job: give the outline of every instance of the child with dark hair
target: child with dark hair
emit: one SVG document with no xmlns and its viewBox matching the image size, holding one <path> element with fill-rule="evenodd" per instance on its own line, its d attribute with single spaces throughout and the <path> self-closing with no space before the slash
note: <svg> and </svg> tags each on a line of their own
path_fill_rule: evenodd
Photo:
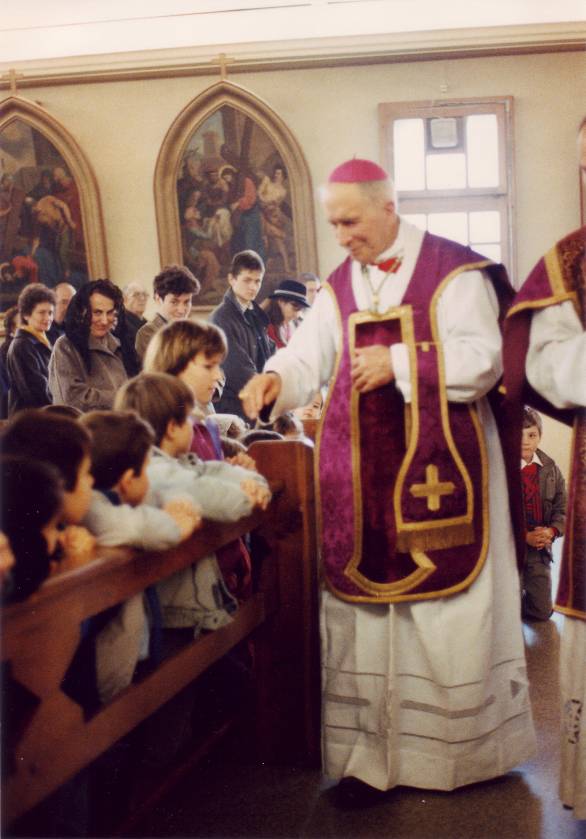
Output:
<svg viewBox="0 0 586 839">
<path fill-rule="evenodd" d="M 95 484 L 92 502 L 83 522 L 102 545 L 113 546 L 123 545 L 149 550 L 165 550 L 186 539 L 201 522 L 199 515 L 190 500 L 177 498 L 177 491 L 169 491 L 175 500 L 168 500 L 163 510 L 143 503 L 149 491 L 148 467 L 153 436 L 151 428 L 132 412 L 96 411 L 84 415 L 80 422 L 91 434 L 91 466 Z M 131 682 L 137 662 L 149 656 L 149 634 L 142 594 L 133 597 L 121 605 L 95 636 L 96 673 L 100 701 L 107 702 Z M 150 615 L 156 630 L 158 625 L 158 602 L 154 590 L 147 589 L 146 596 Z"/>
<path fill-rule="evenodd" d="M 551 572 L 552 542 L 564 533 L 566 513 L 566 491 L 564 478 L 554 461 L 539 448 L 542 432 L 542 420 L 537 411 L 526 407 L 524 411 L 522 436 L 521 469 L 525 509 L 526 528 L 526 558 L 523 570 L 522 589 L 522 613 L 525 618 L 543 621 L 548 620 L 553 611 Z"/>
<path fill-rule="evenodd" d="M 107 279 L 100 279 L 85 283 L 74 296 L 69 304 L 65 318 L 65 334 L 58 339 L 54 347 L 49 364 L 49 386 L 54 403 L 70 405 L 84 412 L 92 410 L 111 408 L 116 390 L 128 377 L 120 342 L 112 333 L 123 304 L 121 290 Z"/>
<path fill-rule="evenodd" d="M 255 472 L 220 461 L 201 461 L 190 449 L 193 431 L 189 416 L 194 404 L 193 393 L 184 382 L 165 373 L 144 373 L 128 382 L 119 392 L 116 399 L 116 408 L 135 411 L 153 427 L 155 434 L 155 446 L 148 472 L 153 489 L 162 494 L 168 493 L 172 488 L 189 496 L 200 506 L 204 517 L 219 521 L 235 521 L 251 512 L 255 506 L 265 509 L 271 496 L 265 479 Z M 171 627 L 195 627 L 196 633 L 202 629 L 214 629 L 228 622 L 237 604 L 226 588 L 214 554 L 158 584 L 163 610 L 164 625 Z"/>
<path fill-rule="evenodd" d="M 53 291 L 40 283 L 25 286 L 18 298 L 18 308 L 20 324 L 8 350 L 6 361 L 9 380 L 8 413 L 11 417 L 16 411 L 29 407 L 39 407 L 51 403 L 52 399 L 48 383 L 48 368 L 51 355 L 51 345 L 46 334 L 52 323 L 55 306 L 55 297 Z"/>
<path fill-rule="evenodd" d="M 210 320 L 224 331 L 228 345 L 228 352 L 223 365 L 226 382 L 222 395 L 215 406 L 223 413 L 236 414 L 247 421 L 239 396 L 241 390 L 253 375 L 262 371 L 266 360 L 273 354 L 275 348 L 267 333 L 269 322 L 267 315 L 255 301 L 261 287 L 265 268 L 263 261 L 255 251 L 248 250 L 235 254 L 228 275 L 228 288 L 221 303 L 210 315 Z"/>
<path fill-rule="evenodd" d="M 276 418 L 272 425 L 273 431 L 277 432 L 286 438 L 300 440 L 304 439 L 304 434 L 303 425 L 300 419 L 291 411 L 289 411 Z"/>
<path fill-rule="evenodd" d="M 57 570 L 68 570 L 87 561 L 96 541 L 86 529 L 78 526 L 89 509 L 93 480 L 90 470 L 90 437 L 87 431 L 75 420 L 48 412 L 44 409 L 30 409 L 19 413 L 3 428 L 0 438 L 0 448 L 3 454 L 27 458 L 32 461 L 48 463 L 59 472 L 63 483 L 62 523 L 67 525 L 60 536 L 65 555 Z"/>
<path fill-rule="evenodd" d="M 60 416 L 66 417 L 70 419 L 76 420 L 83 416 L 83 412 L 76 407 L 60 404 L 52 404 L 43 407 L 42 410 L 47 413 Z"/>
<path fill-rule="evenodd" d="M 267 428 L 260 428 L 249 431 L 242 438 L 242 442 L 247 448 L 255 442 L 278 441 L 282 441 L 286 438 L 278 432 Z"/>
<path fill-rule="evenodd" d="M 0 529 L 6 536 L 15 559 L 11 574 L 11 584 L 2 589 L 2 597 L 7 602 L 24 600 L 39 587 L 51 572 L 51 563 L 59 553 L 59 533 L 58 526 L 61 519 L 63 507 L 63 491 L 61 479 L 56 469 L 49 464 L 33 461 L 28 458 L 2 455 L 0 459 L 1 483 Z"/>
<path fill-rule="evenodd" d="M 166 266 L 153 280 L 153 295 L 158 310 L 155 318 L 142 326 L 136 334 L 135 346 L 139 359 L 143 359 L 150 341 L 154 334 L 166 324 L 171 321 L 188 319 L 191 309 L 193 296 L 200 292 L 200 283 L 187 267 L 176 265 Z"/>
<path fill-rule="evenodd" d="M 151 427 L 133 412 L 111 411 L 94 411 L 83 416 L 79 423 L 91 434 L 91 471 L 94 481 L 94 490 L 89 510 L 83 522 L 98 539 L 99 544 L 108 546 L 127 545 L 147 550 L 164 550 L 187 538 L 200 523 L 199 512 L 184 495 L 178 499 L 179 492 L 170 490 L 163 510 L 143 503 L 149 492 L 148 470 L 154 436 Z"/>
</svg>

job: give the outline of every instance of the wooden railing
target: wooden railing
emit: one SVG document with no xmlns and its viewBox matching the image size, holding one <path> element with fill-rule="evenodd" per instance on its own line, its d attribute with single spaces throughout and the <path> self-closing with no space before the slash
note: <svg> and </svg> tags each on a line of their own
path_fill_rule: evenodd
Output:
<svg viewBox="0 0 586 839">
<path fill-rule="evenodd" d="M 147 553 L 121 549 L 102 550 L 99 559 L 82 568 L 48 580 L 28 601 L 5 608 L 2 618 L 2 655 L 5 677 L 22 688 L 23 704 L 31 708 L 19 731 L 4 732 L 5 758 L 2 808 L 5 825 L 24 814 L 115 743 L 244 639 L 254 644 L 254 695 L 252 719 L 248 723 L 255 731 L 259 758 L 269 762 L 319 762 L 319 683 L 317 609 L 317 571 L 313 479 L 313 450 L 303 443 L 272 441 L 254 444 L 250 451 L 275 493 L 268 512 L 257 513 L 231 526 L 207 522 L 190 540 L 167 552 Z M 185 645 L 87 719 L 81 707 L 62 691 L 61 683 L 79 643 L 81 622 L 119 603 L 245 533 L 253 531 L 256 582 L 254 595 L 240 607 L 232 623 Z"/>
</svg>

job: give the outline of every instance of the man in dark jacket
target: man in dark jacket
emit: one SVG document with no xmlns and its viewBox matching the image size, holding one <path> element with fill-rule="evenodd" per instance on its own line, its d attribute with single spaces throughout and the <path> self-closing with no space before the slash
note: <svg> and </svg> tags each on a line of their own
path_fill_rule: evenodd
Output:
<svg viewBox="0 0 586 839">
<path fill-rule="evenodd" d="M 229 289 L 225 294 L 222 303 L 210 314 L 210 321 L 222 329 L 226 335 L 228 346 L 228 352 L 223 367 L 226 380 L 223 394 L 215 406 L 218 412 L 235 414 L 247 420 L 238 394 L 251 377 L 262 370 L 265 362 L 274 351 L 274 343 L 267 337 L 266 330 L 269 322 L 266 313 L 254 302 L 260 290 L 265 268 L 261 258 L 255 251 L 248 250 L 237 253 L 233 258 L 228 276 Z"/>
</svg>

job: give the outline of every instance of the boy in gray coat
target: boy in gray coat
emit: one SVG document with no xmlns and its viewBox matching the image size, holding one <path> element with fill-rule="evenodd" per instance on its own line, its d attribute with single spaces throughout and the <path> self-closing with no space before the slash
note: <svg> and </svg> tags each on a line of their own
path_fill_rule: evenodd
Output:
<svg viewBox="0 0 586 839">
<path fill-rule="evenodd" d="M 271 497 L 266 480 L 257 472 L 222 461 L 203 461 L 190 451 L 193 429 L 190 413 L 194 405 L 193 392 L 179 378 L 163 373 L 143 373 L 127 382 L 118 393 L 115 405 L 117 409 L 134 411 L 149 423 L 155 434 L 155 445 L 148 473 L 153 492 L 165 498 L 170 492 L 188 497 L 197 504 L 205 518 L 223 522 L 232 522 L 250 514 L 255 507 L 266 508 Z M 164 627 L 194 627 L 195 636 L 202 630 L 212 630 L 230 622 L 237 603 L 226 588 L 214 553 L 158 584 L 157 589 L 160 596 Z"/>
<path fill-rule="evenodd" d="M 148 468 L 153 437 L 152 431 L 147 424 L 133 414 L 109 411 L 92 411 L 79 420 L 91 434 L 92 473 L 95 483 L 90 508 L 82 522 L 102 546 L 129 546 L 146 550 L 165 550 L 185 539 L 202 523 L 199 513 L 190 500 L 178 497 L 178 490 L 168 494 L 164 510 L 143 503 L 149 492 Z M 151 645 L 144 604 L 145 596 L 141 593 L 121 604 L 105 625 L 98 615 L 93 627 L 98 695 L 105 704 L 131 682 L 138 661 L 148 658 Z M 147 590 L 146 599 L 152 611 L 158 611 L 155 593 Z"/>
</svg>

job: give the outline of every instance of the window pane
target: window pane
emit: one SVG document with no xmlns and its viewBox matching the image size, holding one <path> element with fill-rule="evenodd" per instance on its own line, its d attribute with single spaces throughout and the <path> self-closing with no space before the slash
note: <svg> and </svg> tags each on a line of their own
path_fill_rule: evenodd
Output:
<svg viewBox="0 0 586 839">
<path fill-rule="evenodd" d="M 431 147 L 435 149 L 457 148 L 459 144 L 458 129 L 458 123 L 457 119 L 453 117 L 447 118 L 434 118 L 429 121 Z"/>
<path fill-rule="evenodd" d="M 453 189 L 466 187 L 466 159 L 464 154 L 460 153 L 452 154 L 429 154 L 426 159 L 427 169 L 427 185 L 429 189 Z"/>
<path fill-rule="evenodd" d="M 427 230 L 427 218 L 425 214 L 401 214 L 401 218 L 402 218 L 418 227 L 424 231 Z"/>
<path fill-rule="evenodd" d="M 476 242 L 498 242 L 501 238 L 500 215 L 499 211 L 483 211 L 481 212 L 471 212 L 469 215 L 470 240 Z"/>
<path fill-rule="evenodd" d="M 498 263 L 502 262 L 502 252 L 500 244 L 485 244 L 487 243 L 478 244 L 471 242 L 471 248 L 480 254 Z"/>
<path fill-rule="evenodd" d="M 470 187 L 490 187 L 499 185 L 498 136 L 496 114 L 486 114 L 469 116 L 466 121 L 468 164 L 468 183 Z"/>
<path fill-rule="evenodd" d="M 395 186 L 398 191 L 421 190 L 425 188 L 424 173 L 424 123 L 422 119 L 399 119 L 394 122 L 394 159 L 395 171 L 394 176 Z"/>
<path fill-rule="evenodd" d="M 468 242 L 468 233 L 467 212 L 448 212 L 446 213 L 430 213 L 428 217 L 428 232 L 448 238 L 466 245 Z"/>
</svg>

